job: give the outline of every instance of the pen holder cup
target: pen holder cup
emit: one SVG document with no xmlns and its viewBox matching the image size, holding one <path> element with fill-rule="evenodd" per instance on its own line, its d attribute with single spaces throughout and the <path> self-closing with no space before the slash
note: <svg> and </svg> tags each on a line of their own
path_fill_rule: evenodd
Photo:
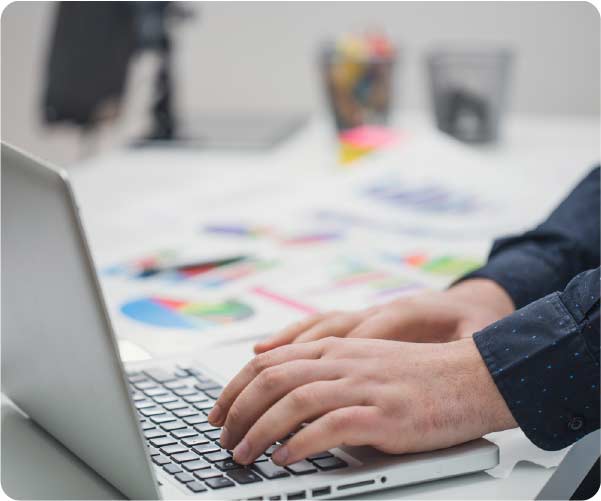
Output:
<svg viewBox="0 0 601 501">
<path fill-rule="evenodd" d="M 396 63 L 396 54 L 378 57 L 370 56 L 365 57 L 344 55 L 337 52 L 332 44 L 324 47 L 320 54 L 320 70 L 325 88 L 326 97 L 338 131 L 339 132 L 363 125 L 387 125 L 390 117 L 393 89 L 394 72 Z"/>
<path fill-rule="evenodd" d="M 497 49 L 465 50 L 432 50 L 427 57 L 427 68 L 436 123 L 439 129 L 462 141 L 470 143 L 486 143 L 498 140 L 501 117 L 505 108 L 510 73 L 513 57 L 512 52 L 508 49 Z"/>
</svg>

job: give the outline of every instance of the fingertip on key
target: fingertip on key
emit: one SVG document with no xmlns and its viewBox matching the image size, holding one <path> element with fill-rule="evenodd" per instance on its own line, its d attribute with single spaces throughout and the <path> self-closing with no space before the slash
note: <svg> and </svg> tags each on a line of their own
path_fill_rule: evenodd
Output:
<svg viewBox="0 0 601 501">
<path fill-rule="evenodd" d="M 208 421 L 213 425 L 218 425 L 221 423 L 223 416 L 223 412 L 221 407 L 219 404 L 215 404 L 210 412 L 207 417 Z"/>
</svg>

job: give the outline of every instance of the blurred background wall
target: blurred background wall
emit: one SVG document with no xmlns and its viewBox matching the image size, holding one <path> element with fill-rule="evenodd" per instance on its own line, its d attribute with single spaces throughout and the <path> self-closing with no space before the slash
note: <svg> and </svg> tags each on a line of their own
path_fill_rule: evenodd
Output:
<svg viewBox="0 0 601 501">
<path fill-rule="evenodd" d="M 512 47 L 517 54 L 508 108 L 515 113 L 600 115 L 600 75 L 599 12 L 587 2 L 216 2 L 186 3 L 195 16 L 179 26 L 175 33 L 177 107 L 189 114 L 210 110 L 297 110 L 319 113 L 324 105 L 316 65 L 316 55 L 322 41 L 347 30 L 381 29 L 397 42 L 401 50 L 397 87 L 397 105 L 404 110 L 426 110 L 429 104 L 423 61 L 424 51 L 441 41 L 478 41 L 497 42 Z M 1 56 L 2 138 L 52 161 L 65 164 L 74 162 L 89 150 L 97 152 L 122 143 L 141 133 L 147 121 L 156 62 L 150 54 L 136 59 L 129 74 L 124 106 L 120 118 L 97 135 L 92 145 L 83 144 L 78 133 L 65 126 L 48 133 L 40 124 L 40 97 L 43 83 L 44 65 L 56 4 L 49 2 L 14 2 L 3 11 L 1 25 Z"/>
</svg>

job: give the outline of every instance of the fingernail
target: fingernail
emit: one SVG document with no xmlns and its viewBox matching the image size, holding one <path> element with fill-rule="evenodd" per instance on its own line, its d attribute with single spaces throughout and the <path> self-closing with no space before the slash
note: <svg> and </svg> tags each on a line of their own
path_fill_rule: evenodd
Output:
<svg viewBox="0 0 601 501">
<path fill-rule="evenodd" d="M 272 458 L 274 462 L 280 465 L 285 465 L 289 455 L 288 447 L 284 445 L 283 445 L 276 450 L 273 455 Z"/>
<path fill-rule="evenodd" d="M 215 404 L 208 416 L 208 420 L 213 424 L 220 422 L 220 421 L 222 417 L 222 412 L 221 408 L 219 404 Z"/>
<path fill-rule="evenodd" d="M 249 459 L 250 451 L 250 447 L 246 439 L 243 439 L 234 450 L 234 458 L 236 462 L 244 464 L 250 461 L 250 457 Z"/>
<path fill-rule="evenodd" d="M 220 438 L 220 444 L 224 449 L 228 449 L 229 441 L 229 434 L 228 429 L 224 427 L 221 431 Z"/>
</svg>

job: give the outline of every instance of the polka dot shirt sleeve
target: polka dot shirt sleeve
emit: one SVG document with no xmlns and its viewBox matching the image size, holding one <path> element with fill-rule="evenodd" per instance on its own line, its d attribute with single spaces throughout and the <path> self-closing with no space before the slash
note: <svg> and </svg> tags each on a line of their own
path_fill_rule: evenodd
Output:
<svg viewBox="0 0 601 501">
<path fill-rule="evenodd" d="M 542 224 L 532 230 L 520 235 L 498 239 L 494 243 L 487 264 L 481 268 L 463 277 L 459 281 L 475 278 L 490 278 L 503 287 L 512 299 L 516 308 L 521 308 L 536 300 L 553 292 L 563 290 L 571 279 L 579 273 L 600 266 L 600 233 L 601 229 L 600 212 L 600 170 L 597 166 L 583 179 Z"/>
<path fill-rule="evenodd" d="M 546 450 L 556 450 L 568 446 L 585 435 L 599 428 L 600 391 L 599 387 L 600 371 L 599 364 L 600 308 L 599 304 L 600 272 L 599 268 L 581 273 L 571 280 L 563 292 L 555 292 L 535 301 L 474 335 L 475 342 L 499 390 L 520 427 L 534 444 Z"/>
</svg>

